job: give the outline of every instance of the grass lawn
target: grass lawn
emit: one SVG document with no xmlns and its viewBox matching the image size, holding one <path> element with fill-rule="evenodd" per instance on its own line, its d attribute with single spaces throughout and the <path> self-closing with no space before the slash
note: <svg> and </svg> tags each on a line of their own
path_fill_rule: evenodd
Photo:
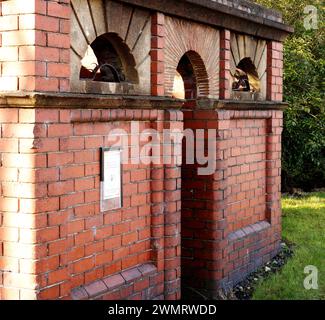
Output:
<svg viewBox="0 0 325 320">
<path fill-rule="evenodd" d="M 325 193 L 314 193 L 302 198 L 294 198 L 284 197 L 282 201 L 283 209 L 283 238 L 289 242 L 294 244 L 294 255 L 279 273 L 275 274 L 264 280 L 258 285 L 252 299 L 265 300 L 308 300 L 315 299 L 320 300 L 325 300 Z M 305 277 L 304 268 L 309 265 L 317 266 L 319 272 L 318 281 L 319 290 L 306 290 L 303 284 Z"/>
</svg>

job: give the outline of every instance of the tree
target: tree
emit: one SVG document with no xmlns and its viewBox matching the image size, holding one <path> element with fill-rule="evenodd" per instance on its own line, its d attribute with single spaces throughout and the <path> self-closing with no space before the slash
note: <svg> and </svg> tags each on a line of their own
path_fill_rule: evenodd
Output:
<svg viewBox="0 0 325 320">
<path fill-rule="evenodd" d="M 324 102 L 325 82 L 325 39 L 324 16 L 324 6 L 321 0 L 314 0 L 312 5 L 317 8 L 317 16 L 318 28 L 307 30 L 304 25 L 309 15 L 305 13 L 305 8 L 310 4 L 310 0 L 256 0 L 256 2 L 267 7 L 281 11 L 285 22 L 293 26 L 296 30 L 286 41 L 284 47 L 285 68 L 284 73 L 284 100 L 290 104 L 284 115 L 283 150 L 283 191 L 290 191 L 294 188 L 299 188 L 309 191 L 314 188 L 325 186 L 325 112 Z"/>
</svg>

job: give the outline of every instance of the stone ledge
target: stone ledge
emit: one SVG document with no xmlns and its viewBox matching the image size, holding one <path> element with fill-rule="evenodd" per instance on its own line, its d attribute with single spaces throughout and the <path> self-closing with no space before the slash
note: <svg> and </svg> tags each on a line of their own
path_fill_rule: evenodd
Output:
<svg viewBox="0 0 325 320">
<path fill-rule="evenodd" d="M 111 109 L 115 108 L 148 109 L 180 109 L 183 104 L 183 100 L 172 99 L 163 97 L 145 96 L 111 95 L 89 94 L 60 93 L 20 92 L 15 93 L 10 92 L 6 93 L 0 93 L 0 107 L 12 107 L 29 108 L 33 107 L 44 108 L 49 108 L 53 107 L 60 108 L 91 108 L 95 109 L 104 108 Z"/>
<path fill-rule="evenodd" d="M 238 110 L 285 110 L 288 106 L 288 104 L 283 102 L 263 101 L 241 101 L 231 100 L 228 100 L 224 101 L 219 101 L 216 106 L 217 109 Z"/>
<path fill-rule="evenodd" d="M 147 277 L 157 274 L 157 268 L 153 264 L 147 263 L 149 264 L 143 264 L 133 268 L 126 270 L 114 275 L 103 278 L 89 284 L 73 289 L 71 293 L 72 300 L 88 300 L 95 299 L 102 296 L 107 294 L 126 285 L 140 281 Z"/>
<path fill-rule="evenodd" d="M 197 104 L 200 109 L 207 109 L 240 110 L 259 110 L 263 111 L 268 110 L 285 110 L 288 106 L 288 104 L 283 102 L 265 101 L 248 101 L 228 100 L 224 100 L 206 99 L 202 98 L 197 100 Z"/>
<path fill-rule="evenodd" d="M 228 241 L 232 242 L 240 240 L 244 238 L 260 232 L 265 230 L 271 227 L 271 225 L 269 222 L 265 221 L 261 221 L 256 223 L 240 229 L 229 234 L 227 238 L 229 240 Z"/>
<path fill-rule="evenodd" d="M 183 107 L 185 100 L 177 99 L 173 99 L 166 97 L 145 96 L 111 95 L 89 94 L 61 93 L 19 92 L 15 93 L 11 92 L 0 93 L 0 107 L 27 108 L 71 108 L 106 109 L 180 109 Z M 288 107 L 288 103 L 268 101 L 249 101 L 227 100 L 221 100 L 206 98 L 202 98 L 195 100 L 198 109 L 213 109 L 236 110 L 284 110 Z"/>
</svg>

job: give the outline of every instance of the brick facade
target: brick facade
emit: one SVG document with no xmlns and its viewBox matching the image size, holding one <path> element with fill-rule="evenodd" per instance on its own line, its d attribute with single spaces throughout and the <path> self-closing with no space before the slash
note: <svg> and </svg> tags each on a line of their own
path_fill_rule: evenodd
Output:
<svg viewBox="0 0 325 320">
<path fill-rule="evenodd" d="M 1 229 L 2 253 L 3 298 L 10 297 L 20 298 L 31 297 L 43 299 L 69 298 L 71 289 L 84 285 L 119 272 L 147 264 L 151 261 L 156 261 L 155 273 L 157 277 L 149 281 L 159 281 L 159 272 L 168 272 L 168 263 L 172 263 L 173 253 L 158 252 L 164 245 L 170 250 L 174 249 L 174 239 L 169 245 L 168 239 L 175 222 L 165 222 L 169 227 L 165 242 L 163 234 L 155 240 L 155 235 L 165 231 L 159 220 L 163 212 L 160 203 L 172 195 L 176 202 L 170 199 L 170 215 L 174 215 L 180 205 L 175 196 L 176 184 L 164 193 L 164 175 L 166 175 L 166 184 L 175 180 L 174 166 L 164 174 L 164 169 L 153 168 L 149 165 L 123 165 L 123 209 L 101 213 L 99 209 L 99 147 L 113 145 L 106 139 L 109 131 L 121 126 L 130 133 L 131 121 L 141 120 L 140 132 L 145 128 L 177 125 L 182 127 L 181 118 L 177 119 L 177 112 L 168 113 L 162 110 L 102 109 L 33 109 L 26 108 L 1 110 L 3 134 L 1 141 L 2 163 L 1 171 L 2 189 L 2 225 Z M 128 287 L 131 296 L 137 291 Z"/>
<path fill-rule="evenodd" d="M 73 50 L 71 38 L 77 27 L 72 21 L 78 11 L 69 1 L 12 0 L 0 2 L 1 41 L 0 54 L 0 181 L 0 299 L 105 299 L 180 299 L 182 287 L 190 286 L 214 296 L 219 289 L 227 290 L 277 253 L 281 237 L 281 210 L 280 205 L 281 161 L 283 45 L 276 35 L 276 26 L 266 26 L 275 32 L 267 40 L 267 101 L 231 101 L 231 35 L 235 30 L 178 17 L 172 12 L 153 10 L 154 2 L 133 9 L 131 0 L 123 1 L 123 11 L 120 2 L 108 1 L 112 15 L 123 12 L 123 29 L 126 24 L 126 33 L 137 33 L 126 42 L 131 54 L 144 59 L 135 61 L 140 83 L 133 86 L 131 91 L 121 95 L 97 95 L 85 85 L 83 94 L 72 93 L 71 83 L 76 84 L 76 55 L 71 61 L 70 55 Z M 160 141 L 159 148 L 165 151 L 164 157 L 177 157 L 184 160 L 144 164 L 122 164 L 123 206 L 119 209 L 100 212 L 100 148 L 112 146 L 115 142 L 107 138 L 112 129 L 122 129 L 126 134 L 120 134 L 121 141 L 127 138 L 127 150 L 134 149 L 133 139 L 138 139 L 143 129 L 154 129 L 161 134 L 164 130 L 203 129 L 204 148 L 197 145 L 195 151 L 204 153 L 212 138 L 207 133 L 208 129 L 215 130 L 216 143 L 213 153 L 215 171 L 207 175 L 198 175 L 199 163 L 188 164 L 185 160 L 188 147 L 184 141 L 174 141 L 173 147 Z M 184 79 L 187 102 L 172 98 L 172 84 L 177 69 Z M 118 34 L 116 24 L 93 24 L 96 35 L 102 27 Z M 179 64 L 184 55 L 191 63 L 191 72 Z M 140 124 L 136 134 L 131 130 L 133 121 Z M 239 11 L 226 19 L 242 19 Z M 98 0 L 89 0 L 94 8 L 102 2 Z M 247 19 L 247 33 L 251 32 L 250 23 Z M 82 28 L 82 19 L 77 23 Z M 145 84 L 142 89 L 141 78 Z"/>
</svg>

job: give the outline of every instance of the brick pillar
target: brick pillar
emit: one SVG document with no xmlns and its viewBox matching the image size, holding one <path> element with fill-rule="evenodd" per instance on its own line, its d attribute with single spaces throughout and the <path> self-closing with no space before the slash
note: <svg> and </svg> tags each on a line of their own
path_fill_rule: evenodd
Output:
<svg viewBox="0 0 325 320">
<path fill-rule="evenodd" d="M 225 110 L 220 110 L 218 113 L 218 124 L 217 147 L 219 154 L 217 165 L 217 171 L 215 175 L 215 185 L 218 189 L 220 193 L 220 197 L 216 210 L 217 210 L 220 227 L 219 227 L 222 232 L 222 240 L 219 244 L 221 255 L 220 259 L 218 261 L 222 280 L 218 283 L 218 287 L 211 288 L 215 290 L 221 287 L 226 287 L 227 280 L 226 276 L 229 268 L 228 261 L 228 256 L 229 252 L 227 244 L 227 239 L 229 232 L 228 224 L 229 224 L 227 213 L 228 197 L 231 191 L 229 186 L 228 179 L 231 175 L 231 171 L 229 167 L 228 160 L 230 156 L 229 142 L 230 136 L 229 132 L 230 130 L 230 112 Z"/>
<path fill-rule="evenodd" d="M 0 64 L 2 64 L 2 71 L 0 81 L 0 91 L 29 91 L 64 92 L 69 91 L 70 65 L 69 66 L 70 56 L 70 9 L 69 0 L 61 1 L 27 0 L 10 0 L 1 2 L 2 9 L 1 14 L 0 29 L 2 41 L 0 51 Z"/>
<path fill-rule="evenodd" d="M 50 223 L 55 217 L 54 213 L 48 221 L 46 212 L 59 210 L 59 197 L 47 199 L 47 182 L 57 181 L 59 174 L 59 168 L 48 168 L 46 152 L 57 147 L 58 139 L 52 138 L 46 138 L 46 127 L 43 123 L 45 119 L 58 119 L 58 110 L 17 109 L 11 108 L 0 111 L 3 133 L 0 145 L 0 150 L 2 154 L 1 175 L 2 192 L 0 200 L 2 215 L 2 224 L 0 230 L 0 238 L 3 243 L 3 251 L 0 264 L 0 268 L 3 272 L 3 288 L 0 288 L 2 299 L 37 299 L 39 286 L 44 280 L 40 274 L 46 268 L 48 280 L 52 281 L 53 275 L 61 273 L 59 257 L 48 256 L 48 252 L 52 252 L 52 248 L 47 246 L 47 242 L 58 239 L 60 230 L 58 226 Z"/>
<path fill-rule="evenodd" d="M 268 132 L 266 144 L 266 183 L 267 197 L 266 201 L 267 217 L 268 221 L 273 225 L 281 225 L 280 221 L 281 213 L 281 205 L 280 201 L 281 197 L 281 156 L 282 142 L 281 144 L 283 121 L 283 111 L 272 111 L 272 117 L 268 121 Z"/>
<path fill-rule="evenodd" d="M 159 163 L 155 163 L 151 165 L 151 202 L 152 236 L 152 243 L 153 248 L 151 258 L 156 265 L 159 272 L 164 272 L 164 241 L 163 237 L 164 231 L 164 168 L 161 155 Z M 157 116 L 157 120 L 154 125 L 154 129 L 162 135 L 164 126 L 164 120 L 165 112 L 159 109 Z"/>
<path fill-rule="evenodd" d="M 230 99 L 231 88 L 230 87 L 230 82 L 229 80 L 231 75 L 230 74 L 230 31 L 228 30 L 221 30 L 220 35 L 220 90 L 219 97 L 223 100 Z"/>
<path fill-rule="evenodd" d="M 267 100 L 276 101 L 283 101 L 283 43 L 273 41 L 268 43 L 267 48 Z"/>
<path fill-rule="evenodd" d="M 165 83 L 164 74 L 165 67 L 164 64 L 164 54 L 165 38 L 164 40 L 165 32 L 165 19 L 164 14 L 160 13 L 153 13 L 152 18 L 152 25 L 151 32 L 152 30 L 151 49 L 151 60 L 152 58 L 151 67 L 151 91 L 152 95 L 157 96 L 165 96 L 164 81 Z"/>
<path fill-rule="evenodd" d="M 175 300 L 180 299 L 181 289 L 180 277 L 181 275 L 180 265 L 181 245 L 181 236 L 180 232 L 181 228 L 181 168 L 180 163 L 176 163 L 173 158 L 181 156 L 181 141 L 173 141 L 172 145 L 164 144 L 165 151 L 170 150 L 170 154 L 164 152 L 164 156 L 169 156 L 173 159 L 170 163 L 166 163 L 164 167 L 165 174 L 164 188 L 165 192 L 164 203 L 165 201 L 164 238 L 164 251 L 165 291 L 165 300 Z M 182 132 L 183 128 L 183 113 L 180 111 L 168 111 L 165 115 L 165 129 L 173 132 L 174 129 Z"/>
</svg>

